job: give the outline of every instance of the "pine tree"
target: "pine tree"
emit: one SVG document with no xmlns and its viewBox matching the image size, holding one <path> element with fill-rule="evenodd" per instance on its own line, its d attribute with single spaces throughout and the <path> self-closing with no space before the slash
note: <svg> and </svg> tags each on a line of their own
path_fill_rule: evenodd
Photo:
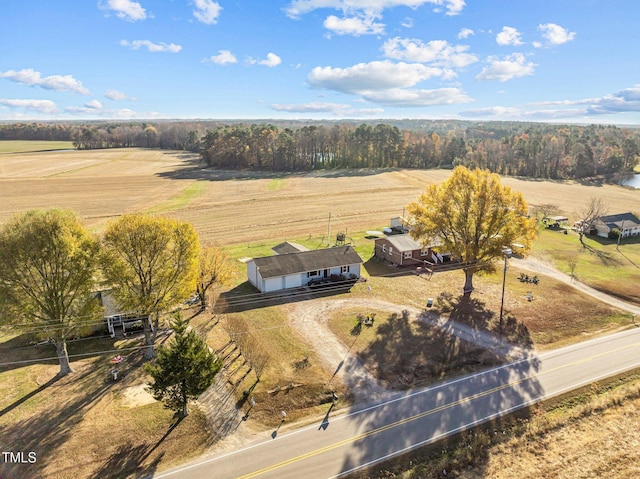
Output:
<svg viewBox="0 0 640 479">
<path fill-rule="evenodd" d="M 178 313 L 172 324 L 175 335 L 169 347 L 163 346 L 158 348 L 156 360 L 153 364 L 147 364 L 146 368 L 153 380 L 147 385 L 154 398 L 164 403 L 166 407 L 180 413 L 183 418 L 189 414 L 187 401 L 195 399 L 207 389 L 214 382 L 216 374 L 220 371 L 222 365 L 220 360 L 210 351 L 203 338 L 192 329 L 188 329 L 188 324 Z"/>
</svg>

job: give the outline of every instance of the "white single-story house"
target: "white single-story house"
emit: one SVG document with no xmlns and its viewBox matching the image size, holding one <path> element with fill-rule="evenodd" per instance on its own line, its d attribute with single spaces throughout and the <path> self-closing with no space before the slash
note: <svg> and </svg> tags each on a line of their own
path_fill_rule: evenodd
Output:
<svg viewBox="0 0 640 479">
<path fill-rule="evenodd" d="M 629 212 L 620 214 L 603 216 L 598 218 L 594 221 L 593 226 L 597 231 L 597 235 L 603 237 L 607 237 L 612 230 L 617 229 L 620 233 L 621 238 L 640 235 L 640 220 L 633 214 Z"/>
<path fill-rule="evenodd" d="M 254 258 L 246 262 L 249 282 L 261 292 L 264 293 L 305 286 L 312 282 L 341 276 L 347 279 L 355 280 L 360 278 L 361 265 L 363 261 L 351 245 L 307 251 L 293 252 L 265 257 Z"/>
<path fill-rule="evenodd" d="M 448 260 L 449 255 L 442 255 L 433 250 L 433 246 L 423 246 L 417 241 L 407 234 L 399 234 L 382 237 L 375 240 L 375 248 L 374 252 L 375 256 L 398 266 L 422 266 L 425 262 L 432 263 L 438 263 Z"/>
</svg>

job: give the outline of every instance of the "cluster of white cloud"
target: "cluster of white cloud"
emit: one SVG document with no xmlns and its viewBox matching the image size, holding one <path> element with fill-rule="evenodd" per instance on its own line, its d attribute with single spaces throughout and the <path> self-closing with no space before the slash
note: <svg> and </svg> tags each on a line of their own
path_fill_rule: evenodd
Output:
<svg viewBox="0 0 640 479">
<path fill-rule="evenodd" d="M 425 44 L 421 40 L 396 37 L 385 41 L 382 48 L 385 57 L 398 60 L 403 60 L 422 63 L 428 63 L 438 66 L 453 68 L 462 68 L 472 64 L 478 61 L 477 55 L 467 53 L 469 46 L 465 45 L 457 45 L 453 46 L 444 40 L 432 40 Z"/>
<path fill-rule="evenodd" d="M 616 114 L 624 112 L 640 112 L 640 83 L 633 87 L 621 90 L 615 93 L 596 98 L 542 102 L 512 107 L 496 106 L 469 110 L 460 112 L 460 116 L 471 118 L 485 118 L 519 120 L 555 120 L 581 118 L 596 116 Z"/>
<path fill-rule="evenodd" d="M 108 16 L 112 11 L 118 18 L 133 22 L 146 19 L 147 17 L 146 10 L 137 2 L 129 0 L 101 0 L 98 4 L 99 8 L 105 11 Z"/>
<path fill-rule="evenodd" d="M 458 15 L 463 9 L 465 5 L 465 0 L 293 0 L 284 10 L 287 15 L 291 18 L 298 18 L 302 15 L 318 9 L 329 8 L 341 11 L 346 15 L 362 12 L 367 13 L 378 14 L 386 9 L 404 6 L 415 9 L 426 4 L 430 4 L 434 5 L 436 11 L 440 11 L 444 7 L 447 15 Z"/>
<path fill-rule="evenodd" d="M 144 7 L 138 2 L 130 0 L 100 0 L 98 6 L 108 16 L 113 14 L 118 18 L 128 21 L 133 22 L 145 20 L 149 17 Z M 221 6 L 217 1 L 211 0 L 191 0 L 194 7 L 192 14 L 197 20 L 205 24 L 216 24 L 222 10 Z"/>
<path fill-rule="evenodd" d="M 307 13 L 320 9 L 331 9 L 341 11 L 342 17 L 331 15 L 327 16 L 323 23 L 324 28 L 331 34 L 360 36 L 361 35 L 380 35 L 385 33 L 385 24 L 380 22 L 384 10 L 402 6 L 415 9 L 425 4 L 434 4 L 434 10 L 439 11 L 444 7 L 447 15 L 458 15 L 465 6 L 465 0 L 294 0 L 283 10 L 290 18 L 297 19 Z M 411 26 L 413 20 L 409 19 L 402 24 L 407 28 Z"/>
<path fill-rule="evenodd" d="M 517 29 L 508 26 L 504 26 L 501 32 L 496 35 L 496 41 L 499 45 L 504 46 L 511 45 L 516 46 L 523 45 L 524 43 L 521 38 L 521 33 Z"/>
<path fill-rule="evenodd" d="M 148 51 L 153 53 L 162 52 L 177 53 L 182 50 L 182 46 L 173 43 L 167 44 L 162 42 L 158 43 L 155 43 L 149 40 L 137 40 L 131 41 L 125 40 L 121 40 L 120 45 L 125 47 L 129 47 L 130 49 L 137 50 L 143 47 L 147 48 Z"/>
<path fill-rule="evenodd" d="M 573 40 L 576 34 L 559 25 L 551 23 L 541 24 L 538 27 L 544 42 L 533 40 L 532 45 L 537 48 L 545 46 L 555 46 L 563 44 Z M 526 44 L 522 39 L 522 33 L 515 28 L 510 26 L 503 26 L 503 30 L 496 35 L 496 44 L 503 46 L 518 46 Z"/>
<path fill-rule="evenodd" d="M 481 72 L 476 77 L 477 80 L 495 80 L 503 82 L 516 78 L 531 75 L 534 73 L 536 65 L 532 62 L 527 62 L 524 54 L 520 53 L 515 53 L 502 58 L 504 59 L 489 58 L 490 65 L 483 68 Z"/>
<path fill-rule="evenodd" d="M 463 103 L 472 100 L 457 88 L 444 88 L 433 90 L 411 88 L 421 82 L 434 77 L 446 77 L 451 73 L 446 69 L 417 63 L 393 62 L 386 60 L 358 64 L 347 68 L 315 67 L 308 76 L 309 84 L 315 88 L 331 90 L 349 94 L 356 94 L 369 101 L 383 105 L 404 106 L 430 106 L 440 104 Z"/>
<path fill-rule="evenodd" d="M 194 17 L 201 22 L 205 24 L 216 24 L 219 16 L 221 15 L 222 8 L 218 2 L 210 0 L 193 0 L 195 8 L 193 12 Z"/>
<path fill-rule="evenodd" d="M 21 84 L 32 86 L 38 86 L 45 89 L 60 91 L 69 91 L 85 95 L 91 94 L 89 90 L 83 86 L 81 82 L 70 75 L 55 75 L 42 77 L 41 73 L 31 69 L 24 69 L 19 71 L 9 70 L 5 72 L 0 72 L 0 78 L 6 78 Z"/>
<path fill-rule="evenodd" d="M 34 111 L 45 114 L 52 114 L 58 111 L 56 104 L 52 100 L 30 99 L 0 99 L 0 104 L 12 108 L 24 109 L 30 111 Z"/>
<path fill-rule="evenodd" d="M 364 14 L 355 16 L 340 18 L 332 14 L 326 18 L 323 25 L 329 31 L 338 35 L 352 35 L 357 36 L 371 34 L 384 34 L 385 24 L 377 22 L 379 15 L 371 14 Z"/>
<path fill-rule="evenodd" d="M 246 60 L 248 64 L 254 64 L 266 66 L 272 68 L 277 66 L 281 64 L 282 60 L 279 56 L 271 52 L 269 52 L 266 57 L 266 58 L 261 60 L 250 57 Z"/>
<path fill-rule="evenodd" d="M 208 62 L 223 65 L 234 64 L 238 62 L 237 58 L 233 53 L 228 50 L 219 50 L 217 55 L 213 55 L 203 60 L 206 64 Z M 260 65 L 272 68 L 282 64 L 282 59 L 277 55 L 275 53 L 269 52 L 265 59 L 257 59 L 249 56 L 246 60 L 246 65 Z"/>
</svg>

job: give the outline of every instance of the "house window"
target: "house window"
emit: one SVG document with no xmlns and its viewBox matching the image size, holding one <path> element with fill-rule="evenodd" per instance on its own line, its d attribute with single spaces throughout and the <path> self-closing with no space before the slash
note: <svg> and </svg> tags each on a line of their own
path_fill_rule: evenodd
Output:
<svg viewBox="0 0 640 479">
<path fill-rule="evenodd" d="M 386 244 L 384 244 L 383 243 L 382 248 L 383 253 L 386 253 Z"/>
<path fill-rule="evenodd" d="M 307 278 L 317 276 L 319 275 L 319 271 L 315 270 L 317 271 L 311 271 L 307 272 Z"/>
<path fill-rule="evenodd" d="M 408 259 L 412 258 L 412 251 L 407 251 L 403 253 L 403 257 L 404 259 Z"/>
<path fill-rule="evenodd" d="M 390 256 L 393 255 L 393 247 L 390 246 L 389 249 L 389 254 Z"/>
<path fill-rule="evenodd" d="M 348 266 L 341 266 L 341 273 L 348 273 L 350 270 L 350 266 L 346 265 Z"/>
<path fill-rule="evenodd" d="M 423 256 L 428 256 L 429 254 L 429 249 L 423 249 L 422 251 L 421 249 L 420 255 Z"/>
</svg>

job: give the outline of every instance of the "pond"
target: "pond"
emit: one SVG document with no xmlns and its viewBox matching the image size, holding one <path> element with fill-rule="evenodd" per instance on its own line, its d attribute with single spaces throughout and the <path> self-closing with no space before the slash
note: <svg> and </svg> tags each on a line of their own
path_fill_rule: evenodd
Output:
<svg viewBox="0 0 640 479">
<path fill-rule="evenodd" d="M 630 186 L 637 189 L 640 189 L 640 174 L 635 174 L 633 178 L 626 180 L 621 184 L 625 186 Z"/>
</svg>

